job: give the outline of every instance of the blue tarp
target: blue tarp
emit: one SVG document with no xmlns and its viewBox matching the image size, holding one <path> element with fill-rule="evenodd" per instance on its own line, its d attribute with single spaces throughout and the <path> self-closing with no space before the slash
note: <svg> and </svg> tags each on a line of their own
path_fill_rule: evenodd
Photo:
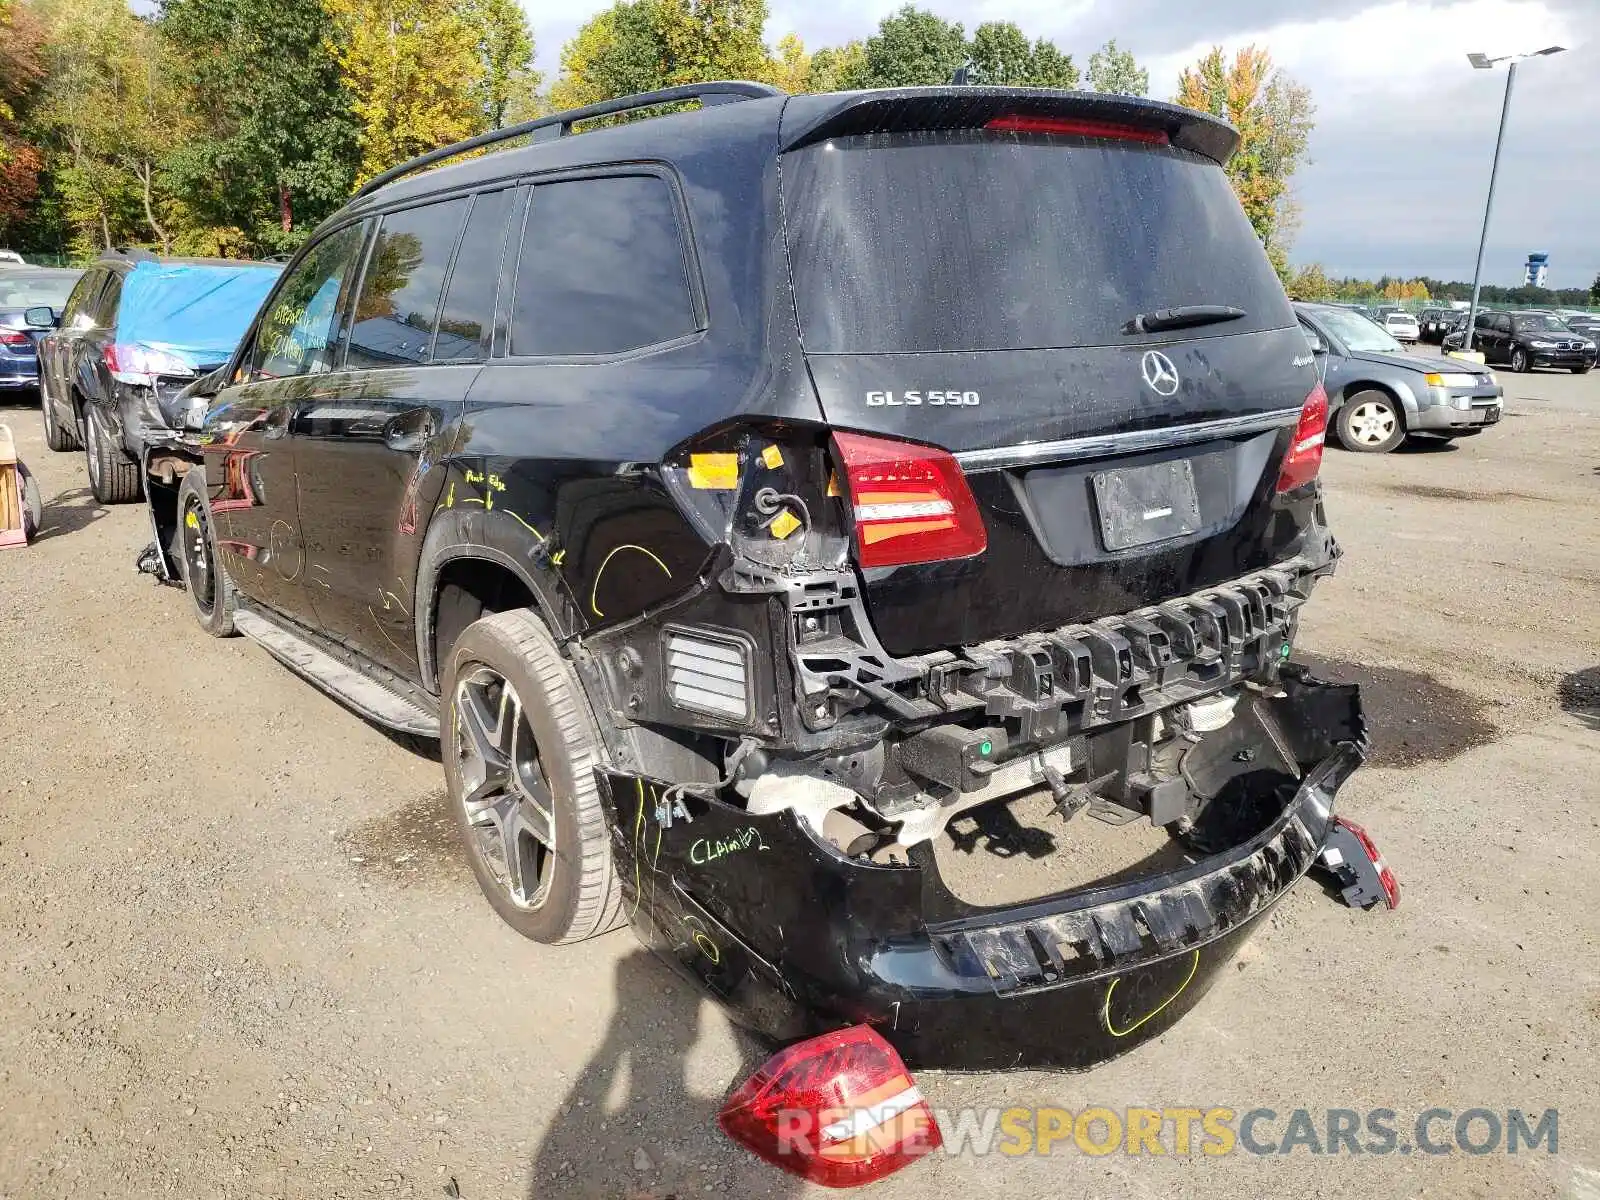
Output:
<svg viewBox="0 0 1600 1200">
<path fill-rule="evenodd" d="M 124 281 L 118 312 L 116 338 L 119 343 L 138 343 L 165 350 L 197 366 L 222 361 L 231 354 L 282 270 L 276 265 L 185 264 L 139 262 Z"/>
</svg>

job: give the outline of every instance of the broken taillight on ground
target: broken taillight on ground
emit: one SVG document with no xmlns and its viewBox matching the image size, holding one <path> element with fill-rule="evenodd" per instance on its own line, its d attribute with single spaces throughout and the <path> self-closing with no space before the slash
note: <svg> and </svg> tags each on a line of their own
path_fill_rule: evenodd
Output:
<svg viewBox="0 0 1600 1200">
<path fill-rule="evenodd" d="M 1369 908 L 1381 900 L 1391 910 L 1398 907 L 1400 895 L 1399 883 L 1370 836 L 1362 826 L 1342 816 L 1334 816 L 1318 864 L 1332 874 L 1340 887 L 1342 899 L 1353 907 Z"/>
<path fill-rule="evenodd" d="M 768 1162 L 805 1179 L 829 1187 L 853 1187 L 881 1179 L 942 1145 L 942 1136 L 932 1114 L 897 1052 L 878 1034 L 866 1026 L 855 1026 L 799 1042 L 771 1057 L 725 1103 L 718 1120 L 726 1135 Z"/>
</svg>

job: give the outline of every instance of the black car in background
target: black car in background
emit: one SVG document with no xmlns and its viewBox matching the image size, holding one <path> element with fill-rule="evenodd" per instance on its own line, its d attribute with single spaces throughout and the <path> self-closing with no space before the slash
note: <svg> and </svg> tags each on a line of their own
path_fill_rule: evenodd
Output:
<svg viewBox="0 0 1600 1200">
<path fill-rule="evenodd" d="M 74 286 L 84 272 L 80 270 L 13 266 L 0 271 L 0 391 L 33 390 L 38 384 L 37 340 L 48 331 L 29 327 L 26 315 L 29 309 L 50 308 L 53 321 L 58 321 Z"/>
<path fill-rule="evenodd" d="M 1575 332 L 1553 314 L 1537 311 L 1519 312 L 1479 312 L 1474 323 L 1473 347 L 1484 354 L 1486 363 L 1506 363 L 1513 372 L 1525 372 L 1538 367 L 1554 367 L 1582 375 L 1592 369 L 1597 358 L 1597 344 L 1594 338 Z M 1448 333 L 1443 344 L 1447 350 L 1463 348 L 1464 327 Z"/>
<path fill-rule="evenodd" d="M 1430 307 L 1422 310 L 1418 316 L 1419 332 L 1420 340 L 1426 343 L 1440 344 L 1445 334 L 1456 318 L 1456 311 L 1447 307 Z"/>
<path fill-rule="evenodd" d="M 101 503 L 127 502 L 140 497 L 140 459 L 150 436 L 181 424 L 172 403 L 187 384 L 227 360 L 282 267 L 217 259 L 160 258 L 143 251 L 114 251 L 103 254 L 82 276 L 59 315 L 42 305 L 25 313 L 29 328 L 46 331 L 39 341 L 39 382 L 47 446 L 60 452 L 84 446 L 93 496 Z"/>
<path fill-rule="evenodd" d="M 1600 341 L 1600 314 L 1577 314 L 1564 318 L 1564 323 L 1574 332 L 1592 341 Z"/>
<path fill-rule="evenodd" d="M 441 739 L 445 784 L 466 859 L 493 910 L 527 938 L 572 943 L 627 921 L 668 960 L 777 1041 L 868 1022 L 916 1064 L 1087 1066 L 1176 1021 L 1334 836 L 1333 795 L 1365 755 L 1356 688 L 1318 682 L 1288 662 L 1300 606 L 1337 558 L 1318 481 L 1328 409 L 1312 353 L 1223 170 L 1238 134 L 1206 113 L 1128 97 L 972 86 L 790 96 L 756 83 L 690 85 L 565 113 L 485 136 L 533 142 L 422 171 L 488 141 L 452 146 L 380 176 L 310 236 L 228 363 L 191 390 L 208 403 L 146 476 L 159 556 L 172 555 L 208 634 L 242 633 L 372 720 Z M 1111 884 L 989 906 L 952 894 L 938 868 L 960 824 L 1026 794 L 1050 795 L 1064 817 L 1164 828 L 1184 849 L 1181 869 L 1145 857 Z M 573 134 L 580 121 L 692 100 L 703 106 Z M 200 692 L 193 709 L 227 737 L 226 702 Z"/>
</svg>

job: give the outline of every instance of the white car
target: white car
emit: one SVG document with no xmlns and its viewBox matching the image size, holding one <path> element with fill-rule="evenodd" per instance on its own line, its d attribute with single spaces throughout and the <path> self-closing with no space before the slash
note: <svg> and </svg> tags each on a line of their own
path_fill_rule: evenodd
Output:
<svg viewBox="0 0 1600 1200">
<path fill-rule="evenodd" d="M 1416 343 L 1420 337 L 1419 324 L 1414 316 L 1406 312 L 1399 311 L 1387 313 L 1383 318 L 1383 327 L 1398 341 L 1406 343 Z"/>
<path fill-rule="evenodd" d="M 28 265 L 23 257 L 15 251 L 0 249 L 0 267 L 21 266 Z"/>
</svg>

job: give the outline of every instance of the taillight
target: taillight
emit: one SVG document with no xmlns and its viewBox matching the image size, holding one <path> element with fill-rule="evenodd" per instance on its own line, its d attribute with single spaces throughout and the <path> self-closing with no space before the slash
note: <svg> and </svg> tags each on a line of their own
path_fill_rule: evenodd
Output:
<svg viewBox="0 0 1600 1200">
<path fill-rule="evenodd" d="M 845 472 L 854 518 L 857 558 L 863 568 L 895 566 L 968 557 L 985 551 L 987 544 L 987 530 L 960 466 L 951 454 L 939 449 L 848 433 L 835 433 L 834 443 Z"/>
<path fill-rule="evenodd" d="M 856 1026 L 803 1041 L 773 1056 L 728 1099 L 718 1118 L 724 1133 L 766 1161 L 807 1180 L 830 1187 L 852 1187 L 881 1179 L 942 1145 L 942 1136 L 931 1112 L 897 1053 L 879 1034 L 864 1026 Z"/>
<path fill-rule="evenodd" d="M 26 333 L 12 330 L 0 330 L 0 345 L 13 346 L 31 346 L 31 339 Z"/>
<path fill-rule="evenodd" d="M 984 125 L 988 131 L 1083 136 L 1126 140 L 1159 145 L 1169 145 L 1169 135 L 1163 130 L 1092 119 L 1075 119 L 1009 114 L 991 120 Z"/>
<path fill-rule="evenodd" d="M 1278 494 L 1309 484 L 1318 474 L 1323 455 L 1328 423 L 1328 401 L 1323 386 L 1319 382 L 1305 400 L 1288 452 L 1283 461 L 1276 487 Z"/>
<path fill-rule="evenodd" d="M 1400 901 L 1400 891 L 1397 879 L 1364 827 L 1342 816 L 1335 816 L 1334 822 L 1348 830 L 1356 839 L 1365 855 L 1377 871 L 1380 885 L 1383 891 L 1386 905 L 1391 910 L 1396 909 Z"/>
<path fill-rule="evenodd" d="M 127 384 L 153 386 L 158 376 L 192 377 L 196 373 L 188 362 L 172 353 L 141 344 L 120 343 L 105 346 L 104 357 L 107 368 L 115 380 Z"/>
</svg>

